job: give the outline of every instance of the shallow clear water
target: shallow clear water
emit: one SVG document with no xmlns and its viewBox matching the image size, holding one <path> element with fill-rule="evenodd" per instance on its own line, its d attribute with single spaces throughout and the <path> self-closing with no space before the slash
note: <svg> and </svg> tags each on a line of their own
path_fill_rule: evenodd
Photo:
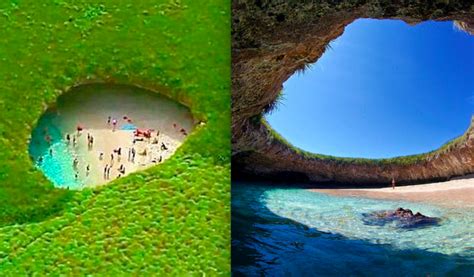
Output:
<svg viewBox="0 0 474 277">
<path fill-rule="evenodd" d="M 154 92 L 131 86 L 119 85 L 89 84 L 78 87 L 59 97 L 56 104 L 48 109 L 39 119 L 37 125 L 32 132 L 29 148 L 29 153 L 35 164 L 55 186 L 64 188 L 79 189 L 89 185 L 95 185 L 106 182 L 103 177 L 103 163 L 110 163 L 107 159 L 99 160 L 99 154 L 110 158 L 111 149 L 108 153 L 107 147 L 128 149 L 132 143 L 133 131 L 137 128 L 148 128 L 160 131 L 160 143 L 166 142 L 168 146 L 179 145 L 184 140 L 184 136 L 177 131 L 174 124 L 190 132 L 193 128 L 194 120 L 188 108 Z M 117 119 L 117 127 L 124 135 L 130 133 L 131 138 L 127 145 L 121 143 L 115 147 L 118 140 L 112 132 L 112 125 L 107 123 L 108 117 Z M 127 173 L 133 172 L 133 168 L 124 157 L 121 162 L 117 157 L 117 168 L 119 163 L 127 166 Z M 91 149 L 87 147 L 87 132 L 94 136 L 94 145 Z M 68 144 L 65 138 L 66 134 L 77 137 L 77 143 L 74 147 L 72 142 Z M 85 128 L 81 134 L 77 134 L 76 128 L 79 124 Z M 101 137 L 100 132 L 104 130 L 111 133 Z M 78 166 L 74 170 L 73 161 L 78 158 Z M 167 152 L 162 152 L 163 160 L 167 158 Z M 46 140 L 47 134 L 51 139 L 51 145 Z M 112 174 L 118 174 L 114 167 Z M 88 166 L 90 171 L 85 171 Z"/>
<path fill-rule="evenodd" d="M 470 210 L 442 208 L 424 204 L 399 201 L 376 200 L 352 197 L 334 197 L 297 188 L 259 186 L 239 183 L 232 186 L 232 240 L 233 270 L 235 274 L 258 275 L 262 274 L 275 275 L 359 275 L 380 276 L 425 275 L 430 273 L 472 276 L 474 270 L 474 211 Z M 441 225 L 411 230 L 398 228 L 394 225 L 374 226 L 365 225 L 362 220 L 362 213 L 380 210 L 394 209 L 398 207 L 408 208 L 430 216 L 442 217 Z"/>
<path fill-rule="evenodd" d="M 75 172 L 72 164 L 73 162 L 73 152 L 70 145 L 67 145 L 64 140 L 65 133 L 60 129 L 58 114 L 53 111 L 48 111 L 40 118 L 36 127 L 33 132 L 29 147 L 29 152 L 37 167 L 41 169 L 47 177 L 49 179 L 58 187 L 68 187 L 72 189 L 79 189 L 83 184 L 83 180 L 75 178 Z M 46 132 L 50 135 L 52 142 L 50 146 L 45 139 Z M 78 159 L 82 160 L 85 158 L 78 155 Z M 40 163 L 40 158 L 44 159 Z M 50 153 L 50 149 L 52 150 L 52 154 Z"/>
</svg>

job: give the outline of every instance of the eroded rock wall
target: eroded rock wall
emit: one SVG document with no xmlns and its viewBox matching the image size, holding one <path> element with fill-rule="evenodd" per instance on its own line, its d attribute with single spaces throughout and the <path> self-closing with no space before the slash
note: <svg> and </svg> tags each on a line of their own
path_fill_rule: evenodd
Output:
<svg viewBox="0 0 474 277">
<path fill-rule="evenodd" d="M 441 180 L 457 175 L 462 175 L 474 172 L 474 137 L 471 125 L 463 140 L 448 150 L 432 155 L 427 155 L 425 160 L 407 165 L 370 163 L 362 164 L 309 157 L 294 150 L 274 137 L 260 120 L 262 112 L 276 99 L 284 81 L 297 71 L 314 62 L 323 54 L 328 44 L 343 33 L 345 27 L 357 18 L 400 19 L 410 24 L 414 24 L 427 20 L 458 20 L 464 30 L 470 31 L 474 25 L 474 4 L 469 1 L 317 1 L 244 1 L 234 0 L 232 6 L 233 17 L 232 32 L 232 129 L 233 176 L 250 175 L 279 179 L 283 176 L 299 176 L 313 182 L 326 181 L 347 182 L 356 184 L 389 182 L 393 177 L 402 182 L 408 183 Z"/>
</svg>

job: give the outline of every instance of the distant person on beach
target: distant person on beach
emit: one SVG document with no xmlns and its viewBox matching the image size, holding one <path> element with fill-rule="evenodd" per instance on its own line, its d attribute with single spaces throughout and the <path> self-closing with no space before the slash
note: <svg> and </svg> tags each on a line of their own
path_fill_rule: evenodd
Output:
<svg viewBox="0 0 474 277">
<path fill-rule="evenodd" d="M 88 134 L 88 146 L 89 150 L 91 150 L 93 146 L 93 140 L 94 140 L 92 136 L 91 135 L 89 136 Z"/>
<path fill-rule="evenodd" d="M 112 119 L 113 131 L 115 131 L 117 123 L 117 121 L 114 117 L 113 121 Z"/>
<path fill-rule="evenodd" d="M 118 170 L 121 174 L 125 174 L 125 168 L 123 164 L 122 163 Z"/>
<path fill-rule="evenodd" d="M 111 161 L 115 160 L 114 159 L 114 156 L 112 152 L 111 154 Z"/>
<path fill-rule="evenodd" d="M 131 153 L 132 151 L 131 155 L 132 154 L 131 162 L 134 163 L 134 161 L 136 153 L 135 149 L 132 147 Z"/>
<path fill-rule="evenodd" d="M 108 116 L 107 124 L 110 125 L 111 120 L 111 116 Z"/>
<path fill-rule="evenodd" d="M 53 155 L 53 151 L 51 147 L 49 150 L 50 157 L 51 156 Z"/>
<path fill-rule="evenodd" d="M 393 177 L 391 182 L 392 186 L 392 189 L 395 189 L 395 185 L 397 184 L 395 184 L 395 180 Z"/>
<path fill-rule="evenodd" d="M 66 138 L 68 145 L 70 143 L 71 137 L 70 139 L 70 134 L 66 134 Z"/>
<path fill-rule="evenodd" d="M 73 146 L 76 146 L 76 137 L 77 136 L 73 135 Z"/>
<path fill-rule="evenodd" d="M 110 179 L 110 171 L 112 166 L 111 166 L 107 168 L 107 179 Z"/>
<path fill-rule="evenodd" d="M 91 166 L 87 165 L 86 170 L 86 176 L 88 176 L 89 175 L 90 167 Z"/>
<path fill-rule="evenodd" d="M 38 158 L 38 164 L 41 164 L 43 161 L 43 157 L 42 156 Z"/>
<path fill-rule="evenodd" d="M 162 152 L 163 150 L 167 150 L 168 149 L 164 143 L 163 144 L 162 142 L 161 147 Z"/>
<path fill-rule="evenodd" d="M 104 171 L 103 175 L 104 179 L 107 179 L 107 175 L 108 165 L 107 163 L 104 168 Z"/>
<path fill-rule="evenodd" d="M 76 129 L 77 131 L 77 135 L 79 136 L 81 132 L 83 129 L 84 128 L 80 125 L 77 125 Z"/>
<path fill-rule="evenodd" d="M 99 155 L 99 160 L 103 160 L 103 156 L 104 154 L 102 151 Z"/>
<path fill-rule="evenodd" d="M 76 157 L 73 162 L 73 168 L 76 169 L 78 165 L 78 160 Z"/>
</svg>

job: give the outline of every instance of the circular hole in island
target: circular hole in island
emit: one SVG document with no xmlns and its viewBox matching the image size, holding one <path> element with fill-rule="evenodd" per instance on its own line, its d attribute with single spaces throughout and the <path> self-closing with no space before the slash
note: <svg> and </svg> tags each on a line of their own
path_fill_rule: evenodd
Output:
<svg viewBox="0 0 474 277">
<path fill-rule="evenodd" d="M 193 129 L 194 120 L 188 108 L 158 93 L 134 86 L 126 85 L 89 84 L 76 87 L 57 98 L 57 102 L 46 110 L 33 130 L 29 146 L 29 152 L 35 164 L 56 187 L 76 189 L 101 185 L 113 180 L 160 163 L 170 157 Z"/>
</svg>

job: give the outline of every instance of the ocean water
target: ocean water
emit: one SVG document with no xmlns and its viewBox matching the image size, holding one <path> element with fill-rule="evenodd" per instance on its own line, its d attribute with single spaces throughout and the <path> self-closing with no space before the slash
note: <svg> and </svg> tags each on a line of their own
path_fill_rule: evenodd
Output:
<svg viewBox="0 0 474 277">
<path fill-rule="evenodd" d="M 40 118 L 36 127 L 33 131 L 29 147 L 29 153 L 36 165 L 55 186 L 63 188 L 80 189 L 86 181 L 85 178 L 75 178 L 75 171 L 73 167 L 74 153 L 71 145 L 67 145 L 65 139 L 65 134 L 60 127 L 60 119 L 58 114 L 53 110 L 48 111 Z M 76 156 L 80 162 L 85 162 L 85 156 L 76 153 Z M 45 139 L 46 132 L 51 136 L 51 145 L 48 144 Z M 52 156 L 50 153 L 50 148 L 52 151 Z M 42 157 L 42 161 L 38 160 Z"/>
<path fill-rule="evenodd" d="M 259 276 L 263 275 L 274 276 L 413 276 L 439 275 L 474 276 L 474 211 L 466 209 L 452 209 L 417 203 L 398 201 L 377 200 L 354 197 L 339 197 L 316 193 L 300 188 L 266 186 L 238 183 L 232 185 L 232 268 L 234 275 Z M 381 226 L 364 225 L 363 213 L 394 209 L 398 207 L 408 208 L 426 215 L 442 218 L 439 225 L 413 229 L 402 229 L 391 223 Z"/>
</svg>

